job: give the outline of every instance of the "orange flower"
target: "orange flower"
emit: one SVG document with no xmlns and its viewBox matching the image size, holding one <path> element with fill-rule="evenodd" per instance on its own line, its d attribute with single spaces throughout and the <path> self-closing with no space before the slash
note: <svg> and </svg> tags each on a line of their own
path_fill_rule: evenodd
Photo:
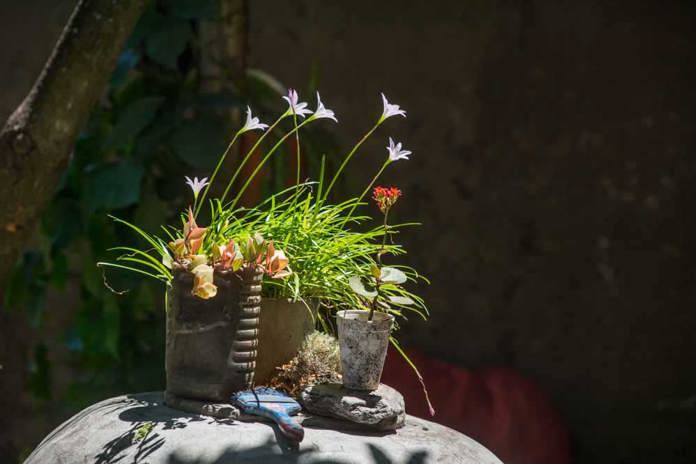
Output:
<svg viewBox="0 0 696 464">
<path fill-rule="evenodd" d="M 382 213 L 386 213 L 396 202 L 402 193 L 399 188 L 393 187 L 384 187 L 378 186 L 373 189 L 373 198 L 377 204 L 378 207 Z"/>
</svg>

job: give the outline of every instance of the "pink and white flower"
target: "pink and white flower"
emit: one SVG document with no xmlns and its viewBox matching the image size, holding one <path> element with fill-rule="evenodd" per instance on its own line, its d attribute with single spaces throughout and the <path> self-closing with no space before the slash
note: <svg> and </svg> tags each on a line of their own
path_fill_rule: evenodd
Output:
<svg viewBox="0 0 696 464">
<path fill-rule="evenodd" d="M 389 145 L 387 148 L 386 146 L 389 156 L 390 163 L 391 162 L 403 159 L 408 160 L 412 152 L 407 150 L 402 150 L 402 143 L 400 142 L 395 144 L 392 138 L 390 136 L 389 141 Z"/>
<path fill-rule="evenodd" d="M 288 110 L 285 114 L 290 115 L 295 114 L 303 118 L 306 114 L 312 114 L 311 110 L 307 109 L 307 102 L 299 102 L 299 97 L 297 92 L 293 89 L 288 89 L 288 95 L 281 97 L 288 102 L 289 106 Z"/>
<path fill-rule="evenodd" d="M 190 186 L 192 190 L 194 195 L 194 199 L 196 199 L 202 189 L 209 184 L 207 176 L 200 180 L 196 177 L 193 178 L 193 180 L 187 176 L 185 176 L 186 184 Z"/>
<path fill-rule="evenodd" d="M 259 117 L 252 117 L 251 109 L 247 105 L 247 113 L 246 120 L 244 126 L 240 129 L 239 134 L 243 133 L 247 131 L 256 130 L 258 129 L 263 131 L 269 126 L 266 124 L 260 123 Z"/>
<path fill-rule="evenodd" d="M 314 113 L 311 117 L 311 119 L 315 119 L 326 118 L 334 120 L 336 122 L 338 122 L 333 110 L 327 109 L 321 101 L 319 92 L 317 92 L 317 108 Z"/>
<path fill-rule="evenodd" d="M 383 101 L 383 113 L 380 118 L 380 122 L 381 122 L 390 117 L 397 115 L 401 116 L 406 117 L 406 111 L 401 109 L 399 105 L 389 103 L 384 93 L 380 93 Z"/>
</svg>

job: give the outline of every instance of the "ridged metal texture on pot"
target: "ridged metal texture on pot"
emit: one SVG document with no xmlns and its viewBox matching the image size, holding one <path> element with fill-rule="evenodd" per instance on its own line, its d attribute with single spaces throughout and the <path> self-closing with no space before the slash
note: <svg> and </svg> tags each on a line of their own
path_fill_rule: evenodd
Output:
<svg viewBox="0 0 696 464">
<path fill-rule="evenodd" d="M 358 390 L 375 390 L 379 386 L 388 346 L 390 333 L 394 319 L 392 315 L 381 312 L 375 312 L 373 320 L 368 322 L 369 311 L 360 310 L 338 311 L 337 322 L 343 377 L 343 385 L 348 388 Z"/>
<path fill-rule="evenodd" d="M 214 282 L 218 289 L 217 295 L 211 299 L 205 300 L 192 295 L 193 277 L 189 272 L 179 271 L 174 274 L 172 284 L 167 293 L 166 368 L 167 382 L 167 392 L 180 397 L 212 401 L 228 401 L 231 393 L 250 388 L 253 382 L 258 343 L 258 334 L 261 294 L 262 273 L 226 274 L 216 272 Z"/>
</svg>

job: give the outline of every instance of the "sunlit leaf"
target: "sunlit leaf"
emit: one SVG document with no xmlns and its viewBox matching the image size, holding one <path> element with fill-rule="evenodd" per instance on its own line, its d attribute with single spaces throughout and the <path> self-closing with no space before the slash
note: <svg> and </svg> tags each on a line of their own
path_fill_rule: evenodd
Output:
<svg viewBox="0 0 696 464">
<path fill-rule="evenodd" d="M 414 305 L 415 301 L 409 297 L 403 296 L 390 296 L 389 299 L 390 302 L 397 305 L 407 306 L 408 305 Z"/>
<path fill-rule="evenodd" d="M 373 298 L 377 295 L 377 291 L 372 290 L 372 291 L 366 289 L 360 277 L 352 276 L 349 280 L 349 284 L 352 290 L 356 293 L 364 297 L 369 298 Z"/>
<path fill-rule="evenodd" d="M 398 269 L 390 267 L 383 267 L 381 271 L 380 281 L 387 283 L 400 284 L 407 282 L 407 277 L 405 273 Z"/>
</svg>

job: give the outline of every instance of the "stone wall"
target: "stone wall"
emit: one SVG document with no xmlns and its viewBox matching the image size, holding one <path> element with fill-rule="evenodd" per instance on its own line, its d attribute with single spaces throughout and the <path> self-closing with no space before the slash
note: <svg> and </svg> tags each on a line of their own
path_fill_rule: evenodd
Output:
<svg viewBox="0 0 696 464">
<path fill-rule="evenodd" d="M 673 2 L 454 2 L 359 1 L 347 2 L 253 2 L 251 24 L 251 62 L 299 90 L 316 78 L 326 103 L 337 112 L 345 145 L 362 134 L 380 110 L 380 90 L 408 110 L 408 120 L 391 120 L 367 146 L 354 167 L 355 190 L 381 162 L 388 135 L 393 135 L 415 153 L 411 161 L 393 165 L 385 181 L 403 187 L 402 216 L 425 224 L 403 237 L 410 249 L 409 260 L 434 281 L 423 290 L 433 314 L 429 324 L 413 320 L 404 331 L 405 339 L 431 353 L 470 368 L 492 365 L 514 366 L 546 388 L 569 422 L 577 445 L 578 462 L 674 462 L 693 458 L 696 452 L 686 437 L 694 432 L 696 417 L 688 399 L 696 394 L 695 356 L 696 228 L 691 202 L 696 192 L 696 30 L 693 4 Z"/>
</svg>

